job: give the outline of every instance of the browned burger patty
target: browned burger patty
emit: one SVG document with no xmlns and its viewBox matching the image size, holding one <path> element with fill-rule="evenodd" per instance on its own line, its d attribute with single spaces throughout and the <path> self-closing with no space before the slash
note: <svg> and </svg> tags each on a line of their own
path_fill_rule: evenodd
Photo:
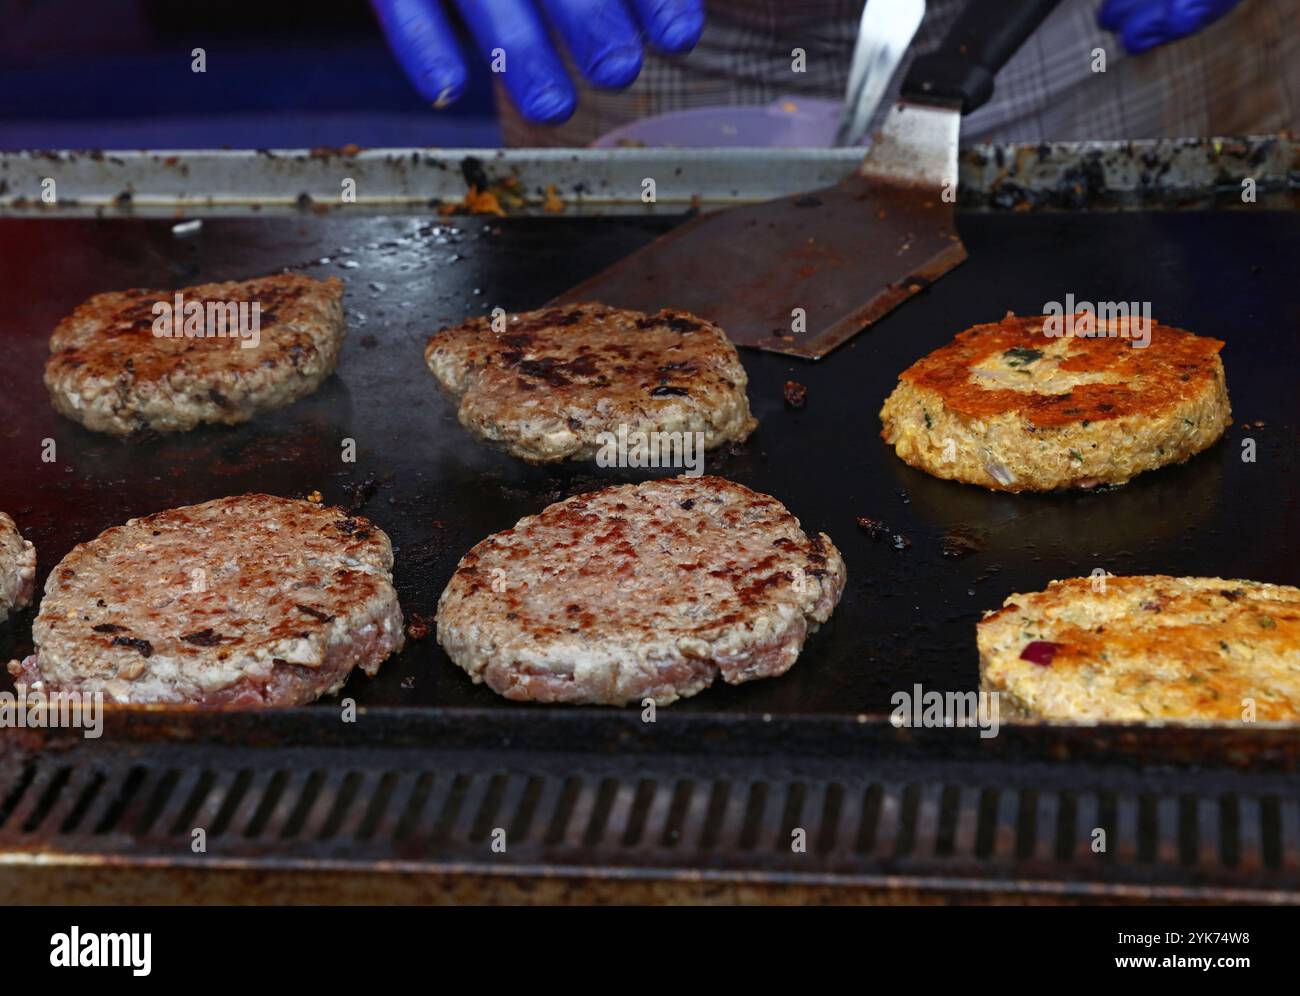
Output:
<svg viewBox="0 0 1300 996">
<path fill-rule="evenodd" d="M 186 431 L 202 423 L 233 424 L 249 420 L 256 412 L 281 407 L 312 393 L 334 371 L 346 329 L 342 306 L 343 284 L 336 278 L 320 281 L 298 274 L 282 274 L 244 281 L 198 285 L 174 291 L 138 289 L 94 295 L 58 324 L 51 338 L 44 379 L 56 410 L 90 429 L 122 436 L 137 430 Z M 174 308 L 177 293 L 184 302 L 202 303 L 203 313 L 186 330 L 184 313 L 175 315 L 177 336 L 158 336 L 154 330 L 173 331 L 154 310 L 159 301 Z M 253 303 L 259 305 L 257 335 L 241 336 L 228 306 L 245 303 L 246 329 L 251 329 Z"/>
<path fill-rule="evenodd" d="M 1006 316 L 1002 321 L 973 327 L 906 369 L 881 411 L 884 438 L 904 461 L 933 475 L 1004 491 L 1039 491 L 1124 483 L 1142 471 L 1184 461 L 1216 442 L 1231 421 L 1219 341 L 1151 321 L 1149 345 L 1137 348 L 1125 322 L 1097 329 L 1105 334 L 1088 337 L 1047 336 L 1044 316 Z"/>
<path fill-rule="evenodd" d="M 746 395 L 747 376 L 734 347 L 719 327 L 685 312 L 661 311 L 653 316 L 592 303 L 510 315 L 501 331 L 494 331 L 490 317 L 478 318 L 434 334 L 427 346 L 424 359 L 444 390 L 458 403 L 458 419 L 472 434 L 532 463 L 593 458 L 601 447 L 601 433 L 680 432 L 703 433 L 705 449 L 747 438 L 756 426 Z"/>
<path fill-rule="evenodd" d="M 403 645 L 401 610 L 391 581 L 392 553 L 388 537 L 368 521 L 333 508 L 262 494 L 252 494 L 173 509 L 126 522 L 73 549 L 50 574 L 33 632 L 36 655 L 8 667 L 18 681 L 50 691 L 97 693 L 115 702 L 251 706 L 296 706 L 337 691 L 356 666 L 372 676 L 384 659 Z"/>
<path fill-rule="evenodd" d="M 36 563 L 36 554 L 33 544 L 23 538 L 14 521 L 9 515 L 0 511 L 0 623 L 6 621 L 13 612 L 30 604 L 33 592 Z"/>
<path fill-rule="evenodd" d="M 478 544 L 464 557 L 438 602 L 437 638 L 453 661 L 500 694 L 514 700 L 622 705 L 651 698 L 660 706 L 697 693 L 719 677 L 731 684 L 783 674 L 796 661 L 807 634 L 829 618 L 843 591 L 847 572 L 839 552 L 824 533 L 810 538 L 780 501 L 726 480 L 705 476 L 614 487 L 561 501 Z"/>
</svg>

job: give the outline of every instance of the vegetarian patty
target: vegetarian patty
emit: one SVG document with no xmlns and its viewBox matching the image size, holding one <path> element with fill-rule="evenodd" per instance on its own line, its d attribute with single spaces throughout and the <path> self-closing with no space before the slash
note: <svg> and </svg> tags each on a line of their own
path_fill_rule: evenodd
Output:
<svg viewBox="0 0 1300 996">
<path fill-rule="evenodd" d="M 437 638 L 453 661 L 501 695 L 514 700 L 620 705 L 652 699 L 660 706 L 697 693 L 719 677 L 731 684 L 783 674 L 795 663 L 807 634 L 829 618 L 843 591 L 846 574 L 840 553 L 824 533 L 810 538 L 780 501 L 724 479 L 678 477 L 610 488 L 561 501 L 482 541 L 465 555 L 440 599 L 437 616 Z"/>
<path fill-rule="evenodd" d="M 1300 589 L 1251 581 L 1160 576 L 1106 577 L 1104 592 L 1092 577 L 1052 582 L 1045 592 L 1011 595 L 1000 610 L 987 614 L 976 628 L 983 688 L 1006 695 L 1017 713 L 1057 722 L 1154 721 L 1242 722 L 1252 708 L 1255 722 L 1300 722 Z"/>
<path fill-rule="evenodd" d="M 592 303 L 510 315 L 499 332 L 487 316 L 436 333 L 427 344 L 424 359 L 442 387 L 458 405 L 458 419 L 472 434 L 532 463 L 592 459 L 601 447 L 603 433 L 676 432 L 702 433 L 705 449 L 747 438 L 756 426 L 746 395 L 747 377 L 736 350 L 719 327 L 687 313 L 663 310 L 653 316 Z"/>
<path fill-rule="evenodd" d="M 1002 491 L 1039 491 L 1124 483 L 1142 471 L 1184 461 L 1213 444 L 1232 421 L 1218 340 L 1150 322 L 1150 345 L 1139 349 L 1123 324 L 1098 319 L 1101 336 L 1051 337 L 1044 332 L 1045 316 L 1007 317 L 999 322 L 975 326 L 909 367 L 881 409 L 882 436 L 905 462 L 933 475 Z"/>
<path fill-rule="evenodd" d="M 33 544 L 23 538 L 12 517 L 0 511 L 0 623 L 5 622 L 12 613 L 30 604 L 33 592 L 36 563 L 36 554 Z"/>
<path fill-rule="evenodd" d="M 282 274 L 239 282 L 204 284 L 175 291 L 140 289 L 96 294 L 59 323 L 53 333 L 44 378 L 56 410 L 90 429 L 122 436 L 138 430 L 187 431 L 202 423 L 233 424 L 248 421 L 256 412 L 282 407 L 315 391 L 334 370 L 346 329 L 342 305 L 343 284 L 336 278 L 320 281 L 298 274 Z M 201 315 L 185 316 L 185 304 L 201 305 Z M 172 308 L 175 327 L 154 306 Z M 239 333 L 253 331 L 253 305 L 257 305 L 257 335 Z M 181 297 L 182 311 L 175 313 L 176 295 Z M 243 325 L 237 314 L 244 305 Z"/>
<path fill-rule="evenodd" d="M 388 537 L 368 521 L 333 508 L 262 494 L 250 494 L 174 509 L 132 520 L 74 548 L 51 573 L 33 630 L 36 655 L 8 667 L 17 680 L 51 691 L 97 693 L 114 702 L 252 706 L 297 706 L 338 690 L 356 666 L 372 676 L 384 659 L 403 646 L 402 615 L 391 580 L 392 552 Z"/>
</svg>

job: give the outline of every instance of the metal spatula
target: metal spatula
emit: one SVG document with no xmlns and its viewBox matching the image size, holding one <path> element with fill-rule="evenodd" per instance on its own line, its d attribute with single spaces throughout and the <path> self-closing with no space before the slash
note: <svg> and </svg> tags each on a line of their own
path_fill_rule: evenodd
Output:
<svg viewBox="0 0 1300 996">
<path fill-rule="evenodd" d="M 1060 0 L 972 0 L 937 52 L 915 59 L 902 87 L 902 100 L 890 111 L 860 170 L 834 187 L 696 217 L 553 300 L 556 304 L 591 301 L 652 312 L 664 307 L 694 312 L 719 324 L 737 344 L 817 359 L 944 274 L 967 256 L 953 224 L 960 116 L 988 100 L 994 75 Z M 884 92 L 904 45 L 890 63 L 889 46 L 866 61 L 874 77 L 861 85 L 865 100 Z M 905 24 L 915 0 L 870 0 L 862 23 L 868 32 L 902 10 Z"/>
</svg>

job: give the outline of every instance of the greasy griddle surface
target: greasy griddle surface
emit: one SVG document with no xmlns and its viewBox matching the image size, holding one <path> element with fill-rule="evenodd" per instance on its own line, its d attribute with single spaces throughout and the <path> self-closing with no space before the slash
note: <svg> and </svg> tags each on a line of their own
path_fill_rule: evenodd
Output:
<svg viewBox="0 0 1300 996">
<path fill-rule="evenodd" d="M 971 260 L 819 364 L 742 351 L 759 429 L 745 445 L 707 460 L 706 469 L 781 498 L 810 531 L 825 530 L 843 551 L 850 578 L 840 607 L 787 676 L 733 688 L 718 685 L 672 710 L 805 713 L 889 711 L 891 694 L 920 682 L 928 689 L 973 689 L 978 675 L 973 624 L 1007 595 L 1102 567 L 1114 573 L 1215 574 L 1296 585 L 1298 371 L 1300 215 L 1245 211 L 1221 214 L 964 215 L 959 223 Z M 166 221 L 0 220 L 2 384 L 0 502 L 39 549 L 38 584 L 72 545 L 132 516 L 251 490 L 299 496 L 318 488 L 330 502 L 349 503 L 349 488 L 372 475 L 383 482 L 362 509 L 391 535 L 396 551 L 395 579 L 405 612 L 429 616 L 459 557 L 477 541 L 566 494 L 656 474 L 576 465 L 535 469 L 471 441 L 422 364 L 422 349 L 433 329 L 492 308 L 530 309 L 671 226 L 663 219 L 434 220 L 308 217 L 207 221 L 197 238 L 175 239 Z M 880 440 L 877 412 L 902 369 L 970 324 L 993 321 L 1009 309 L 1028 315 L 1071 292 L 1080 300 L 1150 300 L 1157 320 L 1221 339 L 1235 418 L 1223 441 L 1186 465 L 1145 474 L 1121 489 L 1090 494 L 1006 496 L 931 478 L 902 464 Z M 312 398 L 248 424 L 128 442 L 98 436 L 54 414 L 40 380 L 49 334 L 57 320 L 93 292 L 142 285 L 169 287 L 254 276 L 286 267 L 345 279 L 350 329 L 337 374 Z M 344 691 L 364 705 L 529 707 L 504 702 L 451 665 L 431 637 L 413 641 L 372 680 L 356 676 Z M 7 658 L 30 650 L 31 609 L 0 630 L 0 653 Z M 903 552 L 858 530 L 856 516 L 877 518 L 912 541 Z M 807 408 L 792 412 L 781 397 L 787 378 L 808 386 Z M 977 550 L 959 560 L 943 556 L 944 535 L 956 530 Z M 700 273 L 724 295 L 739 275 Z M 340 461 L 345 438 L 356 440 L 357 462 Z M 1240 459 L 1246 437 L 1256 440 L 1256 462 Z M 42 462 L 44 440 L 53 440 L 58 459 Z"/>
</svg>

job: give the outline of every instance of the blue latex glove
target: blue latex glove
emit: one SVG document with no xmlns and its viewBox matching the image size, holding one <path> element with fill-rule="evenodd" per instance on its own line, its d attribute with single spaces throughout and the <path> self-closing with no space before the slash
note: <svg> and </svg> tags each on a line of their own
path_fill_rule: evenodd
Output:
<svg viewBox="0 0 1300 996">
<path fill-rule="evenodd" d="M 1240 0 L 1106 0 L 1098 13 L 1098 22 L 1101 27 L 1119 35 L 1126 51 L 1131 54 L 1138 54 L 1163 44 L 1195 33 L 1227 14 Z"/>
<path fill-rule="evenodd" d="M 549 35 L 551 27 L 558 33 L 583 76 L 597 86 L 617 88 L 630 84 L 641 70 L 643 33 L 660 50 L 673 55 L 691 50 L 698 41 L 704 25 L 703 0 L 537 0 L 454 0 L 481 56 L 492 63 L 494 48 L 505 51 L 504 81 L 508 95 L 528 120 L 558 124 L 573 114 L 578 96 Z M 465 90 L 468 73 L 460 41 L 440 0 L 370 0 L 388 41 L 410 81 L 424 98 L 440 108 L 455 101 Z"/>
</svg>

